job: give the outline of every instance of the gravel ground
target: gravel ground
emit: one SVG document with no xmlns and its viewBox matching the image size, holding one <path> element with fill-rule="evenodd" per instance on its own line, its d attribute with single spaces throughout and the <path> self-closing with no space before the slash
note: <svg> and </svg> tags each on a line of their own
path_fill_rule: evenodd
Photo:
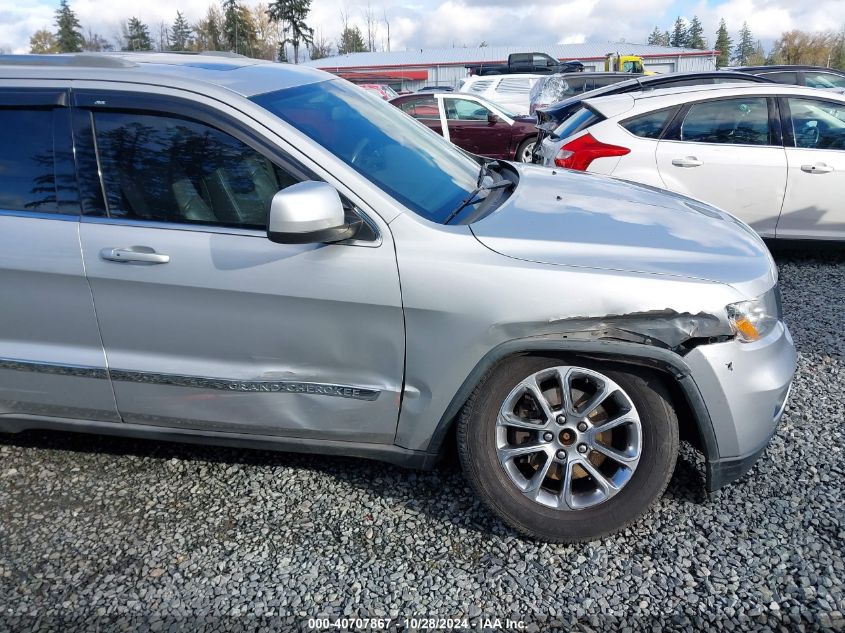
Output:
<svg viewBox="0 0 845 633">
<path fill-rule="evenodd" d="M 845 606 L 845 454 L 845 342 L 845 253 L 779 254 L 786 313 L 800 351 L 799 371 L 784 421 L 768 452 L 750 476 L 707 499 L 702 492 L 703 465 L 697 454 L 686 447 L 666 496 L 640 522 L 617 536 L 579 546 L 553 546 L 520 539 L 495 520 L 475 501 L 454 464 L 421 474 L 367 461 L 173 445 L 51 433 L 0 436 L 0 630 L 111 629 L 305 629 L 311 616 L 390 617 L 396 623 L 415 616 L 466 618 L 469 626 L 521 630 L 698 630 L 712 627 L 788 631 L 843 630 Z"/>
</svg>

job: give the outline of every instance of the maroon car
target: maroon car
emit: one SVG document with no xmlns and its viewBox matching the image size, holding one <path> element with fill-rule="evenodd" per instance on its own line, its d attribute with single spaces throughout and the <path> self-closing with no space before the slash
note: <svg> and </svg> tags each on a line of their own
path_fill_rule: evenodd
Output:
<svg viewBox="0 0 845 633">
<path fill-rule="evenodd" d="M 537 134 L 535 117 L 516 116 L 505 109 L 480 97 L 462 93 L 418 93 L 391 99 L 391 103 L 440 134 L 458 146 L 472 153 L 493 158 L 530 162 Z"/>
</svg>

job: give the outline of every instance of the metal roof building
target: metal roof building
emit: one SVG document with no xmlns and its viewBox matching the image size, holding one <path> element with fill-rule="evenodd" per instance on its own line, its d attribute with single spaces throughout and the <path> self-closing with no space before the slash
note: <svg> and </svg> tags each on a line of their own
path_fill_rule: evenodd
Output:
<svg viewBox="0 0 845 633">
<path fill-rule="evenodd" d="M 424 49 L 355 53 L 308 61 L 302 63 L 330 72 L 359 83 L 388 83 L 397 88 L 416 89 L 425 84 L 456 85 L 468 75 L 465 65 L 480 63 L 506 63 L 509 53 L 544 52 L 562 61 L 579 60 L 584 63 L 586 70 L 603 71 L 605 55 L 610 52 L 639 55 L 643 58 L 646 68 L 661 73 L 715 69 L 717 51 L 612 42 L 608 43 L 565 44 L 546 46 L 494 46 L 470 48 Z"/>
</svg>

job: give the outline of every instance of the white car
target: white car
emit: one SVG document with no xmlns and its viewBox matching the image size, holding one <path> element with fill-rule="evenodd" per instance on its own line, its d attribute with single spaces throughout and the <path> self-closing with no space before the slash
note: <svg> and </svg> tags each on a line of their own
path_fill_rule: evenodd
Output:
<svg viewBox="0 0 845 633">
<path fill-rule="evenodd" d="M 764 238 L 845 240 L 845 96 L 811 88 L 782 85 L 723 84 L 678 88 L 616 95 L 585 100 L 582 108 L 571 115 L 542 144 L 543 164 L 592 172 L 667 189 L 696 198 L 726 210 L 747 223 Z"/>
<path fill-rule="evenodd" d="M 526 74 L 514 74 L 512 75 L 495 75 L 473 76 L 466 79 L 459 88 L 461 92 L 480 96 L 518 115 L 528 115 L 530 108 L 530 93 L 532 88 L 540 79 L 548 75 Z"/>
</svg>

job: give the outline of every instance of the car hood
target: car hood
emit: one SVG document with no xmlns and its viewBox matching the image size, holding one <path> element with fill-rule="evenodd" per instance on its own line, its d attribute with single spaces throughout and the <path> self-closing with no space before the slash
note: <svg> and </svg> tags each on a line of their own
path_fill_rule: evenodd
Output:
<svg viewBox="0 0 845 633">
<path fill-rule="evenodd" d="M 519 185 L 510 197 L 491 214 L 470 225 L 473 234 L 486 247 L 508 257 L 547 264 L 607 269 L 693 278 L 729 284 L 749 296 L 756 296 L 769 289 L 777 280 L 776 268 L 766 246 L 752 229 L 729 214 L 699 201 L 651 187 L 587 173 L 525 165 L 514 165 L 521 172 Z"/>
</svg>

